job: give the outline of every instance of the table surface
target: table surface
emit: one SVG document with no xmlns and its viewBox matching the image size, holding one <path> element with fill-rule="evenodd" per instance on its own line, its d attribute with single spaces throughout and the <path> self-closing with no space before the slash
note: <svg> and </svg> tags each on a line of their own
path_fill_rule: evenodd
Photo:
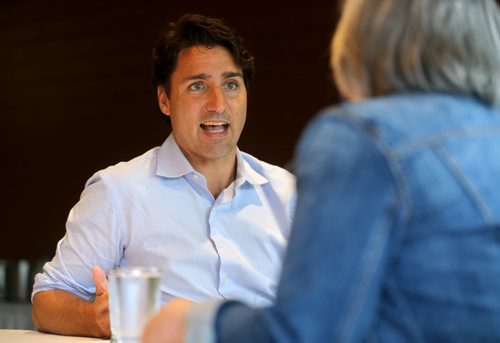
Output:
<svg viewBox="0 0 500 343">
<path fill-rule="evenodd" d="M 111 341 L 102 339 L 85 337 L 67 336 L 55 335 L 42 333 L 37 331 L 29 330 L 0 330 L 0 343 L 68 343 L 91 342 L 96 342 L 105 343 Z"/>
</svg>

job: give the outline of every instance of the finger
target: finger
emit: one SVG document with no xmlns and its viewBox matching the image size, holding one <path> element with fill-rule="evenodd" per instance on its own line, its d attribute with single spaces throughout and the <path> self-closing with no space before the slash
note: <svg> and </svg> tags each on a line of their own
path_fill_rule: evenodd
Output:
<svg viewBox="0 0 500 343">
<path fill-rule="evenodd" d="M 94 266 L 92 270 L 93 278 L 94 282 L 96 286 L 96 295 L 100 295 L 108 291 L 109 285 L 108 287 L 108 282 L 106 278 L 106 276 L 103 270 L 98 266 Z"/>
</svg>

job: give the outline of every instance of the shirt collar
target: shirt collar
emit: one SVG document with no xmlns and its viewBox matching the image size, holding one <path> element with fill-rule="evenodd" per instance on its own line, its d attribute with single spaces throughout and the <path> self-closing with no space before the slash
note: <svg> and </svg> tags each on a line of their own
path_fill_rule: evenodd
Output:
<svg viewBox="0 0 500 343">
<path fill-rule="evenodd" d="M 171 178 L 177 178 L 186 175 L 195 171 L 180 149 L 175 140 L 173 135 L 171 133 L 159 149 L 158 156 L 157 175 L 159 176 Z M 237 166 L 237 173 L 235 182 L 235 186 L 238 187 L 246 182 L 255 185 L 260 185 L 270 182 L 267 178 L 252 167 L 249 162 L 245 159 L 245 154 L 243 153 L 237 148 L 236 152 Z"/>
<path fill-rule="evenodd" d="M 188 174 L 194 172 L 194 169 L 184 155 L 177 144 L 174 138 L 173 134 L 170 134 L 166 140 L 159 149 L 158 154 L 157 175 L 170 178 L 177 178 Z"/>
<path fill-rule="evenodd" d="M 237 173 L 235 182 L 235 186 L 238 187 L 246 182 L 255 185 L 260 185 L 270 182 L 266 177 L 251 166 L 249 162 L 245 159 L 245 155 L 238 148 L 236 154 L 237 160 Z"/>
</svg>

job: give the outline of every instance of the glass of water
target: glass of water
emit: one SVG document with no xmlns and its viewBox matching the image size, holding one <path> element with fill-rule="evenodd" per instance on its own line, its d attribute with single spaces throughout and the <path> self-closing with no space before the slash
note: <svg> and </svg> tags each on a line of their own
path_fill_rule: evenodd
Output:
<svg viewBox="0 0 500 343">
<path fill-rule="evenodd" d="M 112 270 L 109 275 L 109 302 L 110 310 L 111 342 L 124 343 L 134 343 L 140 341 L 143 329 L 148 320 L 160 307 L 160 284 L 161 274 L 159 268 L 151 267 L 126 267 Z"/>
</svg>

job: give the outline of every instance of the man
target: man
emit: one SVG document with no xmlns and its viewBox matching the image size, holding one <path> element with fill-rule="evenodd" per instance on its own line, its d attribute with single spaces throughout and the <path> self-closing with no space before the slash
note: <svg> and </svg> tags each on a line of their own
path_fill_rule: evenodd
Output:
<svg viewBox="0 0 500 343">
<path fill-rule="evenodd" d="M 298 188 L 297 208 L 276 299 L 272 306 L 256 309 L 237 301 L 193 304 L 185 300 L 172 300 L 151 319 L 143 335 L 143 343 L 204 342 L 266 343 L 275 342 L 500 342 L 500 83 L 500 4 L 493 0 L 347 0 L 331 46 L 331 66 L 338 89 L 349 102 L 325 109 L 308 127 L 300 141 L 294 161 Z"/>
<path fill-rule="evenodd" d="M 270 304 L 274 298 L 282 257 L 289 232 L 294 200 L 294 177 L 284 169 L 270 165 L 238 150 L 237 144 L 246 119 L 248 85 L 253 74 L 253 58 L 242 44 L 242 39 L 220 20 L 197 15 L 184 15 L 162 35 L 154 50 L 154 77 L 160 109 L 171 122 L 172 132 L 162 146 L 151 150 L 133 160 L 110 167 L 95 174 L 87 183 L 80 200 L 70 212 L 66 235 L 58 244 L 55 258 L 44 266 L 44 273 L 36 276 L 33 294 L 33 320 L 39 330 L 68 335 L 110 337 L 107 283 L 105 275 L 113 268 L 129 265 L 155 266 L 163 269 L 161 289 L 163 302 L 177 296 L 197 301 L 209 298 L 238 299 L 260 307 Z"/>
</svg>

